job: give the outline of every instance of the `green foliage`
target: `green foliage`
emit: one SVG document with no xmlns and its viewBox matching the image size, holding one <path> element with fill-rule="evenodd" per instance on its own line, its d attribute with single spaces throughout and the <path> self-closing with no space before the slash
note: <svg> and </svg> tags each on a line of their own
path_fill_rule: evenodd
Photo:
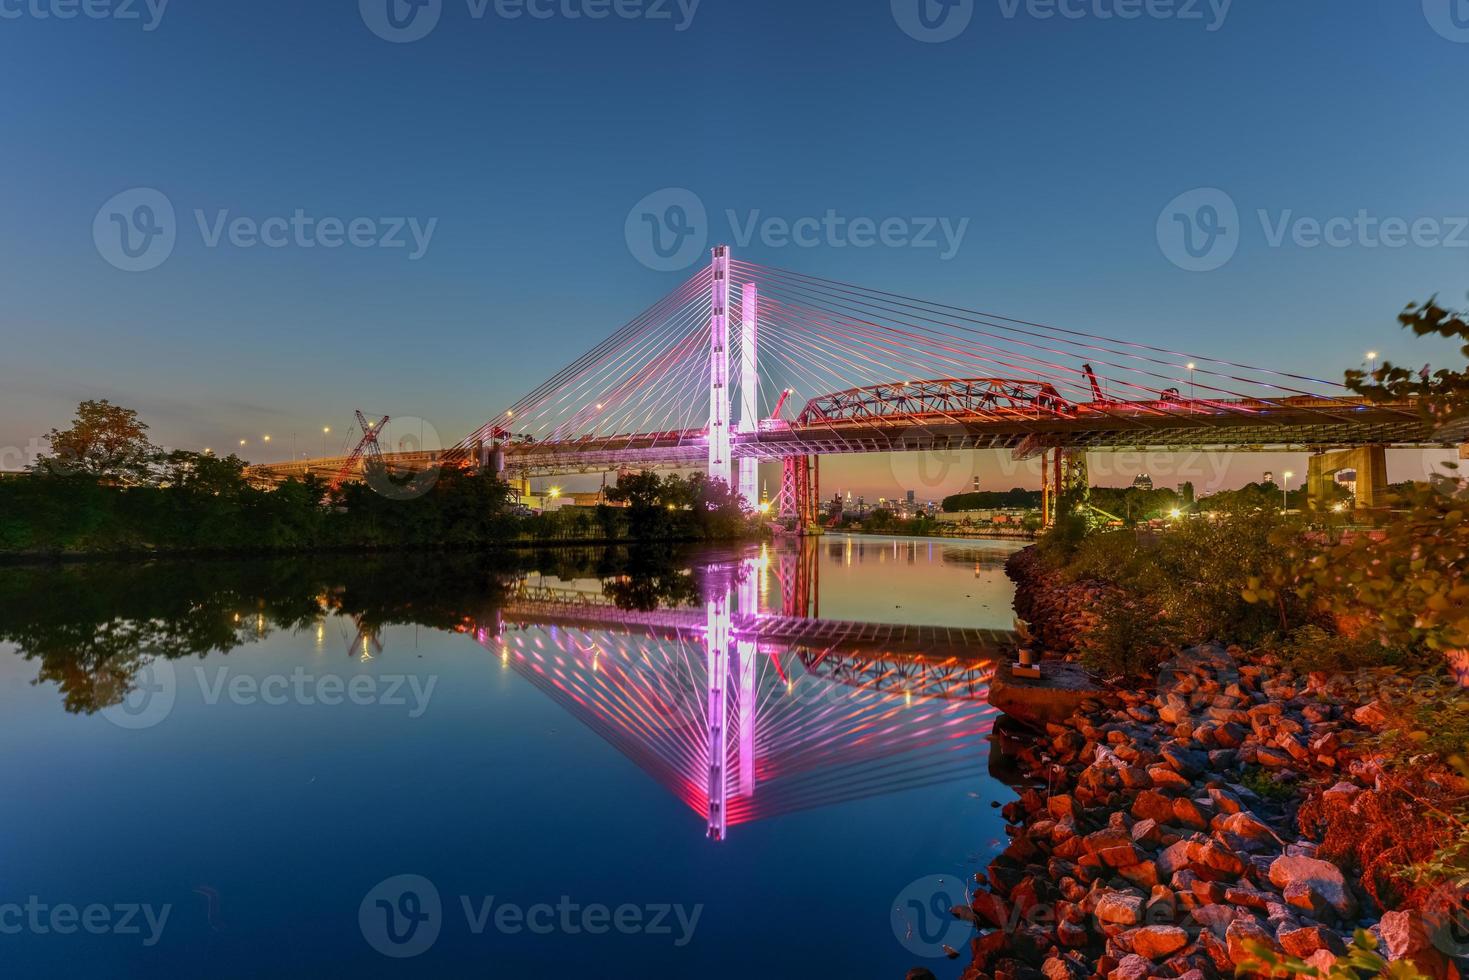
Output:
<svg viewBox="0 0 1469 980">
<path fill-rule="evenodd" d="M 1041 491 L 1015 488 L 1008 491 L 981 491 L 951 495 L 942 501 L 942 510 L 947 513 L 981 510 L 1018 509 L 1039 509 L 1043 503 Z"/>
<path fill-rule="evenodd" d="M 1385 362 L 1375 372 L 1349 371 L 1346 376 L 1347 387 L 1374 402 L 1398 402 L 1414 400 L 1422 412 L 1437 424 L 1443 425 L 1469 415 L 1469 369 L 1455 370 L 1444 369 L 1431 373 L 1427 367 L 1417 372 Z M 1435 297 L 1422 304 L 1410 304 L 1398 318 L 1400 324 L 1418 336 L 1435 335 L 1463 342 L 1460 353 L 1469 360 L 1469 320 L 1464 313 L 1454 312 L 1439 306 Z"/>
<path fill-rule="evenodd" d="M 1151 675 L 1162 662 L 1169 658 L 1177 644 L 1177 633 L 1149 602 L 1135 598 L 1114 594 L 1103 601 L 1099 610 L 1100 620 L 1099 626 L 1079 639 L 1080 661 L 1089 670 L 1102 677 L 1134 677 Z"/>
<path fill-rule="evenodd" d="M 1293 629 L 1282 645 L 1280 653 L 1285 664 L 1300 673 L 1352 671 L 1367 668 L 1401 666 L 1408 665 L 1411 658 L 1402 651 L 1382 646 L 1370 638 L 1358 636 L 1345 636 L 1312 623 Z"/>
<path fill-rule="evenodd" d="M 1391 980 L 1430 980 L 1407 960 L 1397 960 L 1390 963 L 1377 953 L 1378 941 L 1369 931 L 1360 928 L 1355 934 L 1353 941 L 1346 954 L 1340 957 L 1326 970 L 1321 970 L 1298 958 L 1277 952 L 1260 943 L 1246 942 L 1250 956 L 1236 966 L 1236 976 L 1276 978 L 1307 977 L 1329 980 L 1361 980 L 1368 977 L 1385 977 Z"/>
<path fill-rule="evenodd" d="M 104 399 L 99 401 L 84 401 L 78 407 L 76 418 L 67 430 L 52 429 L 48 436 L 52 452 L 39 458 L 32 468 L 35 472 L 51 475 L 87 476 L 124 485 L 135 485 L 145 482 L 160 453 L 147 439 L 148 426 L 139 420 L 135 411 L 116 406 Z"/>
<path fill-rule="evenodd" d="M 1213 640 L 1224 642 L 1257 642 L 1279 629 L 1279 608 L 1253 605 L 1242 596 L 1240 584 L 1268 573 L 1279 560 L 1274 535 L 1301 535 L 1300 526 L 1284 523 L 1278 512 L 1223 511 L 1210 517 L 1181 521 L 1153 534 L 1127 530 L 1088 531 L 1079 515 L 1061 519 L 1040 541 L 1039 552 L 1072 581 L 1094 581 L 1113 585 L 1129 596 L 1145 603 L 1164 624 L 1159 627 L 1179 643 L 1190 644 Z M 1299 610 L 1290 603 L 1283 604 L 1287 623 L 1299 619 Z"/>
<path fill-rule="evenodd" d="M 1271 771 L 1259 766 L 1247 766 L 1242 773 L 1241 784 L 1263 799 L 1281 802 L 1292 799 L 1297 795 L 1297 790 L 1290 784 L 1278 779 Z"/>
</svg>

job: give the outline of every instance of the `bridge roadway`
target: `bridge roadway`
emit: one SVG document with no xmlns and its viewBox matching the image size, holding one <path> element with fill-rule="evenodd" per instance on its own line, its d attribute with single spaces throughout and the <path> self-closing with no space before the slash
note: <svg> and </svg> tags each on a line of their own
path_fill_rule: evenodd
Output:
<svg viewBox="0 0 1469 980">
<path fill-rule="evenodd" d="M 1012 631 L 877 623 L 783 616 L 765 613 L 753 614 L 737 613 L 732 616 L 732 636 L 782 651 L 797 648 L 851 652 L 975 660 L 991 659 L 1016 649 L 1017 635 Z M 564 626 L 616 628 L 655 636 L 701 636 L 708 630 L 704 609 L 627 610 L 616 607 L 611 600 L 594 593 L 545 587 L 525 587 L 501 606 L 501 620 L 519 626 Z"/>
<path fill-rule="evenodd" d="M 891 411 L 901 401 L 875 402 L 817 418 L 812 407 L 836 395 L 813 400 L 795 423 L 765 422 L 756 433 L 735 433 L 733 456 L 777 460 L 795 456 L 918 451 L 1014 450 L 1036 446 L 1087 451 L 1233 451 L 1324 450 L 1348 447 L 1453 448 L 1469 438 L 1464 431 L 1436 431 L 1411 404 L 1372 404 L 1359 399 L 1294 398 L 1277 400 L 1106 402 L 1056 408 L 1018 404 L 957 412 L 926 405 L 920 411 Z M 505 445 L 507 470 L 528 477 L 604 471 L 621 467 L 696 467 L 707 463 L 707 434 L 703 428 L 676 431 L 588 436 L 550 441 L 513 440 Z M 330 478 L 341 470 L 345 457 L 257 465 L 248 472 L 266 480 L 313 474 Z M 392 468 L 418 469 L 471 457 L 462 446 L 442 451 L 383 455 Z"/>
<path fill-rule="evenodd" d="M 760 614 L 734 613 L 731 624 L 731 639 L 752 641 L 763 654 L 779 655 L 795 651 L 807 671 L 848 687 L 947 700 L 983 700 L 997 660 L 1014 652 L 1019 638 L 1013 631 L 874 623 Z M 524 583 L 500 608 L 498 624 L 485 632 L 498 635 L 505 627 L 555 627 L 590 630 L 609 629 L 653 638 L 702 644 L 709 628 L 705 609 L 624 610 L 600 593 Z"/>
</svg>

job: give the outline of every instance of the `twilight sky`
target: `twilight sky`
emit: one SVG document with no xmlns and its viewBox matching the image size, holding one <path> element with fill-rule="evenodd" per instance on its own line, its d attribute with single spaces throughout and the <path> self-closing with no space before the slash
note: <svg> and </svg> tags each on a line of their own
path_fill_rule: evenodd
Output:
<svg viewBox="0 0 1469 980">
<path fill-rule="evenodd" d="M 10 469 L 83 398 L 107 397 L 141 411 L 158 441 L 183 448 L 239 448 L 255 460 L 338 447 L 354 410 L 424 419 L 453 442 L 674 287 L 692 268 L 668 271 L 628 216 L 650 194 L 686 187 L 709 214 L 688 248 L 730 241 L 737 257 L 1032 320 L 1334 379 L 1371 349 L 1415 366 L 1452 352 L 1401 333 L 1395 312 L 1433 294 L 1460 306 L 1469 287 L 1469 133 L 1462 124 L 1469 71 L 1469 10 L 1463 0 L 1296 0 L 945 0 L 625 0 L 390 0 L 250 1 L 0 0 L 0 395 L 0 469 Z M 822 489 L 934 498 L 979 478 L 990 488 L 1037 484 L 1036 472 L 988 455 L 965 460 L 846 459 L 826 465 Z M 1214 488 L 1305 465 L 1305 457 L 1092 460 L 1100 482 L 1129 482 L 1135 471 Z M 891 244 L 860 248 L 824 234 L 799 246 L 758 230 L 831 213 L 918 228 L 933 218 L 965 231 L 931 247 Z M 1420 453 L 1393 456 L 1393 478 L 1423 474 Z"/>
</svg>

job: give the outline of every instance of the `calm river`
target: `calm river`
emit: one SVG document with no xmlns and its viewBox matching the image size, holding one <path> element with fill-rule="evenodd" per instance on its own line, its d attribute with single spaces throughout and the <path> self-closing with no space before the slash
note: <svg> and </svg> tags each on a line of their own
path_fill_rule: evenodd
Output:
<svg viewBox="0 0 1469 980">
<path fill-rule="evenodd" d="M 900 978 L 916 964 L 953 979 L 967 960 L 968 929 L 940 915 L 1004 841 L 999 809 L 1015 792 L 992 774 L 985 650 L 1012 626 L 1011 587 L 1001 567 L 1018 543 L 833 536 L 808 545 L 655 555 L 574 551 L 496 557 L 168 563 L 0 569 L 0 975 L 20 977 L 497 977 Z"/>
</svg>

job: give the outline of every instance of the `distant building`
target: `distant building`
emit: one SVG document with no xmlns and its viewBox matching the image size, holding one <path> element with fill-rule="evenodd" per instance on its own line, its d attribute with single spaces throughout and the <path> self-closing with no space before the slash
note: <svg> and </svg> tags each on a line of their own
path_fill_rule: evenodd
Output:
<svg viewBox="0 0 1469 980">
<path fill-rule="evenodd" d="M 1150 491 L 1154 489 L 1154 485 L 1151 476 L 1147 474 L 1140 474 L 1134 480 L 1132 485 L 1134 489 Z"/>
<path fill-rule="evenodd" d="M 1341 470 L 1335 476 L 1335 481 L 1338 486 L 1344 489 L 1354 497 L 1356 496 L 1358 478 L 1355 470 Z"/>
<path fill-rule="evenodd" d="M 916 500 L 916 496 L 915 491 L 910 489 L 906 491 L 906 503 L 910 509 L 914 507 Z"/>
<path fill-rule="evenodd" d="M 1275 484 L 1274 475 L 1273 471 L 1266 471 L 1263 475 L 1262 483 L 1267 484 Z"/>
</svg>

